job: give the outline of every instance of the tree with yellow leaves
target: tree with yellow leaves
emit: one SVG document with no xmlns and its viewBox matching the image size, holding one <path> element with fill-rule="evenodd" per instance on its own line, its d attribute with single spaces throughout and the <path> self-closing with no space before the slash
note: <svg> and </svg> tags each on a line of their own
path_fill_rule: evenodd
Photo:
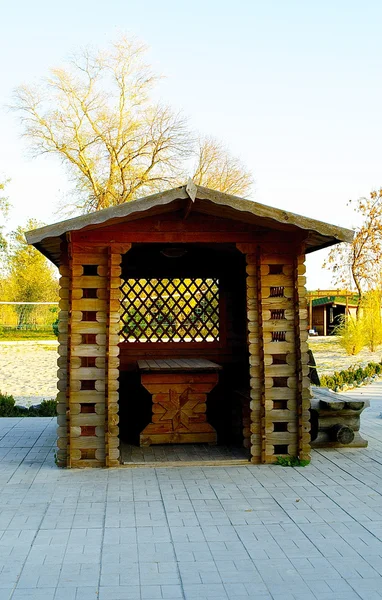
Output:
<svg viewBox="0 0 382 600">
<path fill-rule="evenodd" d="M 5 255 L 4 268 L 0 276 L 0 300 L 24 303 L 32 303 L 54 301 L 58 301 L 58 284 L 57 269 L 39 252 L 32 246 L 27 243 L 24 236 L 25 232 L 43 225 L 34 219 L 29 219 L 24 226 L 20 226 L 8 236 L 8 241 Z M 36 308 L 34 304 L 15 306 L 18 317 L 18 327 L 26 323 L 31 319 Z"/>
<path fill-rule="evenodd" d="M 8 197 L 3 195 L 5 188 L 9 180 L 4 179 L 0 181 L 0 217 L 6 218 L 9 210 L 9 202 Z M 6 247 L 6 240 L 3 234 L 3 224 L 0 224 L 0 252 L 5 251 Z"/>
<path fill-rule="evenodd" d="M 74 185 L 74 210 L 82 213 L 101 209 L 126 202 L 142 196 L 184 183 L 190 173 L 190 165 L 196 155 L 195 177 L 196 183 L 234 194 L 247 195 L 252 185 L 252 176 L 238 159 L 231 156 L 219 142 L 208 137 L 197 142 L 197 137 L 189 131 L 185 118 L 167 106 L 151 101 L 150 93 L 158 78 L 144 60 L 146 47 L 132 39 L 122 37 L 104 52 L 85 50 L 74 56 L 69 65 L 51 70 L 50 75 L 38 86 L 23 85 L 16 90 L 14 108 L 20 112 L 25 135 L 35 155 L 49 153 L 57 156 L 67 168 Z"/>
</svg>

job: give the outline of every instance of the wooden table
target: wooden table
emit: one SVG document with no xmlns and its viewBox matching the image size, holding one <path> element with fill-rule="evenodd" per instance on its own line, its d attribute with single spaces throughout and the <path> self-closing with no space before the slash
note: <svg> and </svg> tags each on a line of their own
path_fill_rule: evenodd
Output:
<svg viewBox="0 0 382 600">
<path fill-rule="evenodd" d="M 138 367 L 141 373 L 141 383 L 152 395 L 153 407 L 152 422 L 146 426 L 140 435 L 140 446 L 149 446 L 153 444 L 184 443 L 202 443 L 217 444 L 217 435 L 215 429 L 207 422 L 206 409 L 207 394 L 213 389 L 218 382 L 218 371 L 222 369 L 220 365 L 204 359 L 168 359 L 164 360 L 138 360 Z"/>
</svg>

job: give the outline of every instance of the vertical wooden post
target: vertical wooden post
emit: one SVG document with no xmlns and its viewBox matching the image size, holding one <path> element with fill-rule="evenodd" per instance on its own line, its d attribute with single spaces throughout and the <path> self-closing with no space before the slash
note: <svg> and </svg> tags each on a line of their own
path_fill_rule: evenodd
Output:
<svg viewBox="0 0 382 600">
<path fill-rule="evenodd" d="M 60 333 L 59 384 L 59 448 L 58 461 L 61 466 L 83 467 L 117 466 L 119 457 L 118 418 L 119 335 L 121 268 L 121 255 L 130 248 L 130 244 L 124 246 L 88 244 L 84 245 L 78 244 L 71 245 L 69 240 L 69 264 L 61 267 L 61 294 L 62 298 L 59 329 Z"/>
<path fill-rule="evenodd" d="M 309 295 L 309 329 L 312 330 L 313 328 L 313 299 L 312 295 Z"/>
<path fill-rule="evenodd" d="M 59 305 L 60 310 L 58 316 L 59 321 L 58 330 L 58 353 L 59 355 L 57 361 L 58 369 L 57 373 L 58 379 L 57 386 L 58 390 L 57 399 L 57 448 L 57 465 L 61 467 L 67 466 L 67 461 L 70 454 L 69 417 L 68 405 L 69 403 L 69 370 L 68 366 L 70 358 L 70 325 L 71 303 L 71 271 L 69 259 L 70 255 L 70 248 L 67 248 L 67 244 L 62 243 L 62 255 L 67 258 L 60 267 L 59 294 L 60 298 Z"/>
<path fill-rule="evenodd" d="M 259 294 L 261 294 L 261 289 L 259 286 L 259 271 L 258 250 L 255 244 L 237 244 L 238 250 L 245 254 L 246 260 L 246 270 L 247 274 L 246 281 L 247 325 L 247 339 L 249 354 L 250 384 L 250 433 L 251 463 L 260 463 L 261 461 L 264 432 L 263 384 L 264 379 L 263 374 L 263 358 L 261 324 L 261 318 L 259 314 Z"/>
<path fill-rule="evenodd" d="M 71 357 L 72 335 L 72 308 L 73 274 L 72 251 L 72 246 L 69 232 L 67 234 L 68 256 L 69 280 L 68 314 L 68 330 L 67 353 L 67 376 L 66 399 L 66 408 L 67 406 L 66 415 L 67 437 L 67 457 L 66 466 L 70 468 L 71 466 L 71 433 L 70 410 L 70 400 L 71 378 Z"/>
<path fill-rule="evenodd" d="M 326 336 L 327 334 L 327 310 L 326 305 L 323 305 L 323 335 Z"/>
<path fill-rule="evenodd" d="M 118 382 L 119 372 L 119 338 L 121 307 L 121 266 L 122 256 L 131 248 L 131 244 L 117 245 L 111 244 L 108 249 L 108 257 L 107 270 L 108 274 L 106 318 L 106 342 L 105 365 L 105 458 L 107 467 L 117 466 L 119 462 L 119 418 L 118 414 L 119 406 Z"/>
<path fill-rule="evenodd" d="M 247 312 L 250 371 L 251 446 L 252 462 L 273 463 L 279 455 L 298 456 L 309 459 L 309 394 L 307 340 L 307 312 L 304 256 L 297 258 L 295 245 L 279 243 L 277 247 L 273 244 L 264 244 L 258 247 L 253 244 L 237 244 L 238 249 L 245 254 L 247 265 Z"/>
<path fill-rule="evenodd" d="M 298 407 L 298 376 L 297 353 L 299 341 L 296 337 L 296 312 L 298 305 L 298 289 L 295 296 L 294 257 L 296 252 L 294 245 L 281 242 L 277 244 L 263 244 L 260 260 L 261 268 L 261 305 L 264 357 L 264 404 L 265 414 L 263 462 L 268 463 L 275 462 L 277 456 L 297 456 L 299 452 Z"/>
<path fill-rule="evenodd" d="M 109 246 L 107 250 L 107 276 L 106 299 L 106 326 L 105 365 L 105 424 L 104 422 L 105 430 L 105 466 L 110 466 L 110 437 L 109 424 L 111 420 L 109 417 L 109 406 L 112 400 L 109 383 L 109 379 L 111 367 L 111 354 L 112 352 L 110 336 L 111 312 L 111 284 L 112 262 L 112 248 Z M 116 460 L 119 458 L 116 455 Z"/>
<path fill-rule="evenodd" d="M 105 431 L 104 427 L 105 417 L 105 368 L 106 322 L 107 250 L 106 246 L 72 244 L 71 265 L 71 301 L 70 324 L 71 329 L 68 367 L 69 383 L 69 401 L 68 405 L 69 425 L 69 436 L 68 467 L 100 467 L 105 465 Z"/>
<path fill-rule="evenodd" d="M 307 302 L 305 285 L 306 281 L 305 274 L 305 255 L 300 255 L 295 259 L 294 268 L 295 310 L 296 361 L 297 393 L 298 437 L 298 455 L 301 460 L 310 460 L 310 381 L 308 376 L 309 372 L 309 360 L 307 339 L 308 335 L 307 329 L 308 325 L 307 320 Z"/>
</svg>

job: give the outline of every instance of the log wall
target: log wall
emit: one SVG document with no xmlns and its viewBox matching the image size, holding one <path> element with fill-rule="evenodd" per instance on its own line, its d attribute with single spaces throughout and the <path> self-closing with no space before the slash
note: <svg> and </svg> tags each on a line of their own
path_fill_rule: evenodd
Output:
<svg viewBox="0 0 382 600">
<path fill-rule="evenodd" d="M 108 247 L 107 256 L 108 273 L 110 274 L 107 287 L 106 328 L 105 373 L 105 463 L 107 467 L 119 466 L 119 418 L 118 414 L 119 406 L 119 396 L 118 392 L 119 386 L 119 339 L 121 304 L 121 299 L 122 293 L 120 289 L 121 283 L 121 267 L 122 255 L 126 253 L 130 248 L 130 243 L 123 246 L 112 245 Z"/>
<path fill-rule="evenodd" d="M 118 398 L 121 258 L 132 246 L 127 240 L 127 231 L 116 228 L 113 232 L 113 242 L 106 242 L 106 231 L 98 230 L 82 233 L 74 232 L 67 248 L 67 260 L 60 270 L 61 275 L 58 376 L 58 462 L 59 466 L 82 467 L 118 466 L 119 462 Z M 243 414 L 244 446 L 250 448 L 252 463 L 272 463 L 281 454 L 309 458 L 309 389 L 307 343 L 307 318 L 303 250 L 294 239 L 278 236 L 281 241 L 276 242 L 274 232 L 250 242 L 248 231 L 237 246 L 246 258 L 246 292 L 247 334 L 250 380 L 250 403 Z M 144 237 L 147 233 L 143 232 L 141 242 L 154 241 Z M 206 232 L 200 239 L 207 240 L 211 232 Z M 220 242 L 224 242 L 227 233 L 222 231 Z M 149 345 L 144 343 L 144 351 L 150 350 Z M 188 352 L 201 352 L 197 347 Z"/>
<path fill-rule="evenodd" d="M 70 259 L 66 244 L 62 244 L 62 253 L 64 257 L 63 263 L 60 268 L 59 291 L 60 299 L 59 306 L 60 310 L 58 316 L 59 320 L 58 349 L 58 358 L 57 362 L 58 368 L 57 374 L 58 378 L 57 386 L 58 390 L 57 399 L 57 462 L 58 466 L 63 467 L 67 466 L 68 448 L 69 414 L 67 409 L 69 398 L 68 375 L 68 365 L 70 361 L 70 353 L 68 352 L 70 332 L 70 324 L 69 319 L 71 299 L 71 287 L 70 283 L 71 279 L 71 274 Z"/>
<path fill-rule="evenodd" d="M 310 459 L 310 431 L 311 427 L 310 418 L 310 405 L 311 399 L 309 372 L 308 335 L 308 317 L 306 283 L 305 270 L 305 257 L 302 253 L 295 258 L 294 267 L 295 291 L 295 300 L 296 350 L 296 354 L 298 378 L 298 395 L 297 399 L 298 403 L 298 425 L 299 457 L 304 460 Z"/>
<path fill-rule="evenodd" d="M 70 445 L 68 460 L 68 467 L 105 466 L 105 381 L 106 333 L 108 274 L 108 259 L 107 248 L 97 247 L 87 249 L 72 247 L 72 295 L 70 351 L 71 356 L 69 378 Z"/>
<path fill-rule="evenodd" d="M 251 448 L 251 461 L 255 463 L 261 463 L 262 442 L 264 435 L 264 407 L 263 388 L 264 370 L 263 359 L 262 316 L 259 310 L 259 303 L 261 298 L 260 275 L 260 258 L 259 248 L 254 244 L 237 244 L 238 249 L 246 255 L 246 270 L 247 274 L 246 285 L 247 317 L 247 340 L 249 352 L 250 392 L 249 429 L 243 422 L 244 446 Z M 247 415 L 242 416 L 248 419 Z"/>
<path fill-rule="evenodd" d="M 112 466 L 119 464 L 118 413 L 119 338 L 118 334 L 120 313 L 121 255 L 129 249 L 130 245 L 84 246 L 68 243 L 68 264 L 60 267 L 60 307 L 58 377 L 58 452 L 57 457 L 59 466 L 78 467 L 91 467 Z"/>
<path fill-rule="evenodd" d="M 307 341 L 307 321 L 304 255 L 296 257 L 296 248 L 291 245 L 269 245 L 265 243 L 257 247 L 253 244 L 238 244 L 238 248 L 246 254 L 247 268 L 247 315 L 250 379 L 251 458 L 253 463 L 274 463 L 277 456 L 288 455 L 308 459 L 310 450 L 309 391 Z"/>
</svg>

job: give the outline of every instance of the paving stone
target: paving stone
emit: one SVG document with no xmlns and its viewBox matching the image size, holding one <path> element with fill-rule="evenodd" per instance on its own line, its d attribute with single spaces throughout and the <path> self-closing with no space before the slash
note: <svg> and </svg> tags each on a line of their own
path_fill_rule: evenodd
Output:
<svg viewBox="0 0 382 600">
<path fill-rule="evenodd" d="M 99 587 L 99 600 L 141 600 L 140 587 L 132 585 L 130 586 L 121 586 Z"/>
<path fill-rule="evenodd" d="M 146 582 L 153 581 L 159 586 L 169 584 L 175 584 L 180 582 L 179 570 L 176 561 L 172 562 L 140 562 L 139 566 L 140 578 L 141 583 Z"/>
<path fill-rule="evenodd" d="M 190 584 L 222 583 L 222 578 L 214 562 L 212 561 L 200 561 L 196 562 L 179 562 L 178 565 L 180 575 L 183 585 Z"/>
<path fill-rule="evenodd" d="M 204 542 L 174 542 L 174 548 L 176 557 L 178 561 L 185 561 L 189 562 L 196 561 L 206 561 L 213 560 L 212 554 L 207 544 L 203 541 Z"/>
<path fill-rule="evenodd" d="M 183 600 L 184 598 L 182 587 L 179 585 L 160 585 L 156 586 L 152 585 L 142 585 L 140 589 L 141 591 L 141 600 Z"/>
<path fill-rule="evenodd" d="M 264 600 L 382 600 L 382 430 L 378 415 L 382 410 L 382 400 L 373 400 L 373 406 L 362 414 L 363 435 L 371 440 L 368 448 L 322 450 L 314 452 L 312 464 L 303 469 L 282 469 L 278 466 L 149 468 L 98 470 L 59 470 L 53 465 L 54 419 L 0 419 L 0 598 L 6 600 L 139 600 L 237 599 L 249 597 Z"/>
<path fill-rule="evenodd" d="M 185 584 L 183 588 L 184 590 L 184 595 L 186 600 L 196 599 L 201 600 L 207 600 L 211 598 L 216 598 L 220 600 L 224 600 L 229 598 L 222 584 Z"/>
<path fill-rule="evenodd" d="M 52 588 L 39 589 L 33 588 L 16 588 L 12 596 L 12 600 L 54 600 L 55 593 L 57 588 Z"/>
</svg>

